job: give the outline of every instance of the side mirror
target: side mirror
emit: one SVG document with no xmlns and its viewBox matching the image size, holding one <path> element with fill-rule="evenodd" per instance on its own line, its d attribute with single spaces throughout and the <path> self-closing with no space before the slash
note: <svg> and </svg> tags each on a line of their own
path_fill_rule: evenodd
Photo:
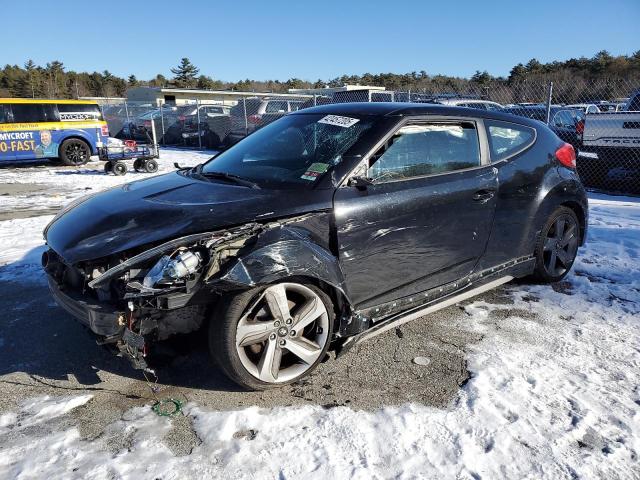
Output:
<svg viewBox="0 0 640 480">
<path fill-rule="evenodd" d="M 360 190 L 364 190 L 365 189 L 369 186 L 374 184 L 373 180 L 369 178 L 362 176 L 353 176 L 349 181 L 349 186 L 353 186 Z"/>
</svg>

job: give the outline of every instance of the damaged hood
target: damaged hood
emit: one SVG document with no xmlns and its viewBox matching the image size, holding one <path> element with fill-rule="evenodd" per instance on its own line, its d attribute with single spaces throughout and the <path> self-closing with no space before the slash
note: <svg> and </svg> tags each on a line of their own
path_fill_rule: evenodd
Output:
<svg viewBox="0 0 640 480">
<path fill-rule="evenodd" d="M 296 215 L 312 211 L 325 210 L 331 207 L 332 190 L 281 190 L 253 189 L 238 185 L 195 179 L 176 172 L 126 184 L 80 200 L 57 216 L 45 229 L 45 241 L 68 263 L 96 259 L 124 251 L 142 245 L 174 238 L 194 233 L 205 232 L 245 223 Z"/>
</svg>

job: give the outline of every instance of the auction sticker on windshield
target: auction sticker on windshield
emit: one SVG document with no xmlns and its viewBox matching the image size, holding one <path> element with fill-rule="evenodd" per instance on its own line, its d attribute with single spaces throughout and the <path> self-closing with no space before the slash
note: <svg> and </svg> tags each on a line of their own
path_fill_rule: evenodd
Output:
<svg viewBox="0 0 640 480">
<path fill-rule="evenodd" d="M 314 163 L 308 167 L 306 172 L 301 176 L 302 179 L 312 181 L 314 180 L 322 174 L 326 172 L 329 166 L 328 164 L 322 163 Z"/>
<path fill-rule="evenodd" d="M 359 122 L 359 119 L 344 116 L 332 115 L 328 115 L 317 121 L 318 123 L 322 123 L 341 127 L 346 128 L 350 127 Z"/>
</svg>

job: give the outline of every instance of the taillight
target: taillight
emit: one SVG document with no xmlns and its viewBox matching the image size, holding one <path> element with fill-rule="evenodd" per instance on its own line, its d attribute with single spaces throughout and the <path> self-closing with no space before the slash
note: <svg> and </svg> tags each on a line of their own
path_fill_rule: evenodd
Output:
<svg viewBox="0 0 640 480">
<path fill-rule="evenodd" d="M 576 123 L 576 132 L 578 135 L 582 135 L 584 131 L 585 124 L 585 120 L 581 120 Z"/>
<path fill-rule="evenodd" d="M 248 118 L 248 122 L 254 124 L 260 124 L 262 120 L 262 116 L 258 114 L 253 114 L 255 115 L 250 115 Z"/>
<path fill-rule="evenodd" d="M 105 125 L 101 125 L 101 134 L 104 136 L 109 136 L 109 129 L 107 124 L 103 124 Z"/>
<path fill-rule="evenodd" d="M 575 151 L 572 145 L 565 142 L 555 153 L 555 155 L 559 162 L 564 166 L 568 168 L 575 169 L 576 167 L 576 156 Z"/>
</svg>

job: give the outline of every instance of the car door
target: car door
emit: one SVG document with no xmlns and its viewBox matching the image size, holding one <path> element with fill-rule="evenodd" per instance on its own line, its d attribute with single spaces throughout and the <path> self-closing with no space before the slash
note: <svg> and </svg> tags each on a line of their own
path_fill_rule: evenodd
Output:
<svg viewBox="0 0 640 480">
<path fill-rule="evenodd" d="M 340 262 L 352 300 L 360 310 L 431 289 L 462 278 L 471 272 L 484 251 L 490 231 L 495 208 L 497 184 L 496 170 L 489 165 L 488 150 L 483 124 L 470 119 L 450 120 L 428 120 L 417 119 L 403 124 L 388 137 L 383 145 L 358 168 L 366 169 L 372 184 L 365 186 L 343 186 L 336 191 L 334 198 L 335 223 Z"/>
<path fill-rule="evenodd" d="M 14 152 L 16 160 L 39 158 L 57 158 L 59 155 L 59 147 L 64 138 L 64 131 L 58 126 L 59 118 L 60 118 L 56 104 L 25 103 L 12 105 L 14 123 L 33 124 L 38 124 L 39 128 L 29 131 L 24 130 L 22 133 L 26 135 L 28 134 L 33 142 L 27 146 L 24 142 L 19 142 L 15 145 L 18 147 Z"/>
</svg>

